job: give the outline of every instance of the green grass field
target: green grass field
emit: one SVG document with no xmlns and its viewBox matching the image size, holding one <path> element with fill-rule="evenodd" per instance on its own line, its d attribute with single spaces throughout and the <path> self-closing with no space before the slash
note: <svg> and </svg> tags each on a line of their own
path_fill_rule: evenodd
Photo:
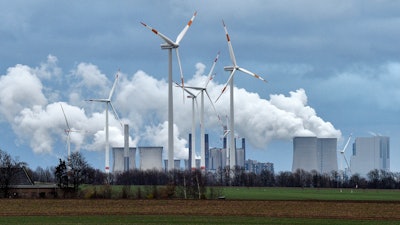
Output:
<svg viewBox="0 0 400 225">
<path fill-rule="evenodd" d="M 273 188 L 253 187 L 249 188 L 243 187 L 224 187 L 222 192 L 227 199 L 259 200 L 322 200 L 327 201 L 337 200 L 360 201 L 400 201 L 400 190 L 384 190 L 362 189 L 327 189 L 307 188 L 303 189 L 299 188 Z"/>
<path fill-rule="evenodd" d="M 400 201 L 400 190 L 394 189 L 382 190 L 384 189 L 370 189 L 322 188 L 285 188 L 279 187 L 275 188 L 267 187 L 211 187 L 206 191 L 210 192 L 210 189 L 213 189 L 214 197 L 223 196 L 227 199 L 234 200 L 303 200 L 344 201 Z M 130 186 L 129 196 L 135 196 L 138 188 L 141 188 L 143 197 L 152 191 L 154 187 L 150 186 Z M 111 194 L 111 198 L 121 198 L 123 186 L 112 186 Z M 83 186 L 82 191 L 93 189 L 93 186 Z M 101 192 L 101 186 L 96 186 L 97 192 Z M 205 195 L 209 198 L 209 194 Z"/>
</svg>

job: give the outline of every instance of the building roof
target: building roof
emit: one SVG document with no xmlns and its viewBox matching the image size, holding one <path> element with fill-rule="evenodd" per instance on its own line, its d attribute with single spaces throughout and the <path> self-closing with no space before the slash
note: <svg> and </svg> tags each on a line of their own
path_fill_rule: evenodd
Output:
<svg viewBox="0 0 400 225">
<path fill-rule="evenodd" d="M 25 168 L 26 167 L 14 167 L 16 168 L 11 168 L 13 176 L 10 182 L 10 185 L 14 186 L 15 185 L 34 185 L 34 183 L 28 174 Z M 0 174 L 5 174 L 7 168 L 2 167 L 1 169 L 0 167 Z"/>
</svg>

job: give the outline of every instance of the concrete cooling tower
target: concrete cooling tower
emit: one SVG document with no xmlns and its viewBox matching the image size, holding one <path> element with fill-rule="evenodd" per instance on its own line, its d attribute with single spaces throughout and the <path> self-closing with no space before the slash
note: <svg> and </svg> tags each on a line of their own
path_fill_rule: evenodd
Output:
<svg viewBox="0 0 400 225">
<path fill-rule="evenodd" d="M 140 161 L 140 169 L 143 170 L 150 170 L 154 169 L 162 171 L 162 155 L 163 147 L 139 147 Z"/>
<path fill-rule="evenodd" d="M 113 164 L 112 171 L 115 172 L 124 172 L 124 147 L 114 147 L 112 148 L 113 156 Z M 129 170 L 135 169 L 136 167 L 136 148 L 129 148 L 129 167 L 128 165 Z"/>
<path fill-rule="evenodd" d="M 292 172 L 294 172 L 298 169 L 302 169 L 306 171 L 310 171 L 314 170 L 320 173 L 329 173 L 332 171 L 338 171 L 337 160 L 337 138 L 328 138 L 306 137 L 293 137 L 293 157 Z"/>
<path fill-rule="evenodd" d="M 321 173 L 329 173 L 333 171 L 338 171 L 337 150 L 337 138 L 318 138 L 317 142 L 318 156 L 317 155 L 320 172 Z"/>
</svg>

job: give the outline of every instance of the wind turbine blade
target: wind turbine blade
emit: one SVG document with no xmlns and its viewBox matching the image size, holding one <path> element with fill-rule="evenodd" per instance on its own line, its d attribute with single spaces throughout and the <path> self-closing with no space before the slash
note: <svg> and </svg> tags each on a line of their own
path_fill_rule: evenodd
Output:
<svg viewBox="0 0 400 225">
<path fill-rule="evenodd" d="M 111 102 L 110 100 L 109 105 L 110 105 L 115 117 L 118 121 L 120 124 L 122 128 L 123 126 L 122 122 L 121 122 L 119 117 L 116 111 Z"/>
<path fill-rule="evenodd" d="M 197 11 L 196 11 L 190 20 L 180 33 L 177 37 L 176 42 L 175 41 L 176 45 L 179 45 L 180 42 L 186 33 L 189 28 L 192 24 L 197 14 Z"/>
<path fill-rule="evenodd" d="M 343 153 L 344 153 L 349 143 L 352 136 L 352 134 L 350 134 L 348 139 L 342 151 L 340 152 Z"/>
<path fill-rule="evenodd" d="M 95 102 L 107 102 L 110 100 L 106 99 L 88 99 L 84 101 Z"/>
<path fill-rule="evenodd" d="M 347 167 L 349 170 L 350 172 L 350 166 L 347 160 L 347 159 L 343 153 L 343 156 L 345 160 Z"/>
<path fill-rule="evenodd" d="M 207 87 L 209 82 L 210 82 L 210 79 L 211 81 L 213 77 L 212 74 L 214 69 L 219 57 L 220 53 L 221 52 L 218 52 L 216 58 L 215 58 L 212 66 L 208 75 L 207 81 L 206 82 L 204 86 L 205 89 Z"/>
<path fill-rule="evenodd" d="M 157 30 L 142 22 L 141 23 L 142 25 L 146 27 L 161 38 L 168 44 L 172 46 L 175 46 L 178 45 L 169 38 L 163 34 L 157 31 Z"/>
<path fill-rule="evenodd" d="M 62 110 L 65 120 L 68 130 L 67 134 L 68 133 L 69 136 L 69 131 L 71 130 L 69 124 L 64 110 L 62 104 L 60 104 Z"/>
<path fill-rule="evenodd" d="M 194 98 L 195 98 L 197 97 L 198 96 L 188 90 L 186 89 L 188 88 L 184 88 L 184 92 L 185 91 Z"/>
<path fill-rule="evenodd" d="M 206 88 L 199 87 L 189 86 L 185 86 L 185 89 L 190 89 L 197 90 L 201 91 L 199 90 L 203 90 Z"/>
<path fill-rule="evenodd" d="M 261 80 L 265 82 L 267 82 L 267 81 L 258 75 L 252 72 L 240 67 L 237 68 L 237 69 L 256 78 Z"/>
<path fill-rule="evenodd" d="M 230 39 L 230 37 L 227 30 L 226 26 L 223 20 L 222 21 L 226 35 L 230 56 L 232 62 L 234 67 L 238 66 L 237 65 L 236 60 L 233 49 Z"/>
<path fill-rule="evenodd" d="M 217 102 L 222 95 L 225 91 L 228 85 L 234 74 L 237 69 L 235 67 L 232 71 L 230 76 L 228 80 L 224 86 L 220 94 L 216 100 L 215 102 Z"/>
<path fill-rule="evenodd" d="M 179 84 L 176 81 L 175 83 L 176 85 L 184 90 L 184 92 L 187 92 L 190 96 L 190 98 L 197 98 L 198 94 L 194 94 L 194 93 L 188 90 L 188 89 L 201 90 L 202 90 L 201 88 L 193 87 L 183 87 Z"/>
<path fill-rule="evenodd" d="M 117 72 L 115 80 L 109 95 L 108 100 L 110 101 L 112 97 L 117 83 L 119 75 L 119 72 Z"/>
<path fill-rule="evenodd" d="M 183 72 L 181 64 L 179 52 L 178 48 L 175 48 L 176 53 L 177 57 L 178 64 L 180 71 L 181 85 L 183 89 L 185 89 L 184 85 L 184 81 Z M 183 92 L 183 100 L 184 98 L 184 90 Z"/>
<path fill-rule="evenodd" d="M 205 92 L 214 111 L 218 119 L 218 121 L 223 128 L 223 124 L 221 119 L 218 113 L 217 112 L 212 100 L 211 99 L 211 98 L 207 90 L 205 88 L 204 90 Z"/>
</svg>

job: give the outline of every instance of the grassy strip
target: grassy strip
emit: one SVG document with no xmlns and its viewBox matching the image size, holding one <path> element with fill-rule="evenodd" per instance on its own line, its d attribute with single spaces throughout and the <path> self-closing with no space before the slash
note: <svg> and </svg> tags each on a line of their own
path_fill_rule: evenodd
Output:
<svg viewBox="0 0 400 225">
<path fill-rule="evenodd" d="M 252 187 L 248 188 L 244 187 L 224 187 L 222 191 L 227 199 L 254 200 L 339 200 L 362 201 L 400 201 L 400 191 L 398 190 L 352 189 L 327 189 L 305 188 L 274 188 Z"/>
<path fill-rule="evenodd" d="M 395 189 L 391 190 L 373 189 L 345 189 L 337 188 L 333 189 L 323 188 L 288 188 L 254 187 L 208 187 L 206 197 L 209 199 L 215 199 L 219 196 L 223 196 L 227 199 L 236 200 L 324 200 L 364 201 L 400 201 L 400 191 Z M 109 198 L 118 199 L 124 196 L 123 194 L 123 186 L 109 186 L 109 189 L 104 190 L 104 186 L 96 186 L 86 185 L 81 188 L 81 198 L 92 198 L 92 197 L 96 191 L 98 196 L 105 196 L 105 192 L 109 192 Z M 161 189 L 166 188 L 163 186 L 129 186 L 128 191 L 125 196 L 125 198 L 135 199 L 139 198 L 146 199 L 156 198 L 153 193 L 156 188 L 159 193 Z"/>
<path fill-rule="evenodd" d="M 274 218 L 256 217 L 234 216 L 186 216 L 176 215 L 172 216 L 164 215 L 126 215 L 122 216 L 43 216 L 38 216 L 0 217 L 0 224 L 18 224 L 47 225 L 58 224 L 65 225 L 73 224 L 75 225 L 86 224 L 90 225 L 101 224 L 119 225 L 124 224 L 210 224 L 273 224 L 313 224 L 317 225 L 322 224 L 337 224 L 344 225 L 363 224 L 367 225 L 371 224 L 395 224 L 399 221 L 354 220 L 324 219 L 287 218 Z"/>
</svg>

